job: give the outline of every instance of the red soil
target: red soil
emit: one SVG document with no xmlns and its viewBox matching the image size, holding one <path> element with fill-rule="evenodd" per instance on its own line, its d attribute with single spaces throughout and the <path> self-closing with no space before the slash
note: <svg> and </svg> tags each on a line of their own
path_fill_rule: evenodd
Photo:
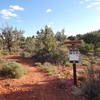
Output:
<svg viewBox="0 0 100 100">
<path fill-rule="evenodd" d="M 4 58 L 16 61 L 23 65 L 28 71 L 27 75 L 26 75 L 19 79 L 10 79 L 0 78 L 0 100 L 81 100 L 81 97 L 75 96 L 72 94 L 71 93 L 71 88 L 73 84 L 73 81 L 70 79 L 66 79 L 66 88 L 62 89 L 59 89 L 56 85 L 56 84 L 59 80 L 56 77 L 48 76 L 47 73 L 42 72 L 39 68 L 33 66 L 34 62 L 32 59 L 24 59 L 19 56 L 7 56 Z"/>
</svg>

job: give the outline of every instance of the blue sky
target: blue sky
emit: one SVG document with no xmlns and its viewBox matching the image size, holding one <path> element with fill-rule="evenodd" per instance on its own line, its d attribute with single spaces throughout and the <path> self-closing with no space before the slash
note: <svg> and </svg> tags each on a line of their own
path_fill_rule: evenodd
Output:
<svg viewBox="0 0 100 100">
<path fill-rule="evenodd" d="M 46 25 L 51 26 L 54 31 L 55 32 L 59 31 L 64 28 L 66 31 L 66 35 L 72 35 L 81 34 L 92 31 L 100 29 L 100 0 L 0 0 L 0 26 L 2 26 L 4 24 L 8 24 L 18 28 L 18 29 L 22 29 L 25 30 L 25 36 L 29 36 L 36 35 L 36 31 L 41 29 L 42 28 Z"/>
</svg>

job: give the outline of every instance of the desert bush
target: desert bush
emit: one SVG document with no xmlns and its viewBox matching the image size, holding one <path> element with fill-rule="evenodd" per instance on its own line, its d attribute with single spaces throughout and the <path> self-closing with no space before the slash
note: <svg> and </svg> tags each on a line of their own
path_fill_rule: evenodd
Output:
<svg viewBox="0 0 100 100">
<path fill-rule="evenodd" d="M 50 75 L 55 75 L 56 71 L 53 67 L 51 68 L 52 67 L 47 67 L 43 66 L 43 71 L 46 72 Z"/>
<path fill-rule="evenodd" d="M 3 64 L 7 62 L 5 59 L 1 58 L 0 59 L 0 65 L 2 63 Z"/>
<path fill-rule="evenodd" d="M 86 79 L 86 75 L 84 74 L 86 74 L 85 70 L 82 69 L 78 69 L 77 72 L 77 76 L 79 81 L 85 81 Z"/>
<path fill-rule="evenodd" d="M 43 65 L 46 67 L 52 67 L 52 64 L 48 62 L 45 62 Z"/>
<path fill-rule="evenodd" d="M 80 63 L 84 66 L 89 66 L 90 65 L 89 61 L 84 60 Z"/>
<path fill-rule="evenodd" d="M 85 70 L 81 69 L 78 69 L 77 72 L 78 75 L 84 75 L 85 74 Z"/>
<path fill-rule="evenodd" d="M 82 88 L 81 89 L 81 94 L 85 99 L 86 100 L 100 100 L 100 71 L 92 69 L 94 68 L 92 67 L 90 67 L 87 71 L 87 79 L 84 84 Z M 99 78 L 98 76 L 99 74 Z"/>
<path fill-rule="evenodd" d="M 56 72 L 55 68 L 50 64 L 51 63 L 46 62 L 43 64 L 39 63 L 41 62 L 36 62 L 35 65 L 36 66 L 40 67 L 42 71 L 48 73 L 50 75 L 54 75 Z"/>
<path fill-rule="evenodd" d="M 58 65 L 66 65 L 66 62 L 68 58 L 66 52 L 68 51 L 64 49 L 67 49 L 65 48 L 61 47 L 63 48 L 59 47 L 61 48 L 58 47 L 57 48 L 53 53 L 53 57 L 52 60 L 53 58 L 53 63 L 57 64 Z"/>
<path fill-rule="evenodd" d="M 29 58 L 32 57 L 32 54 L 28 52 L 22 52 L 20 55 L 25 58 Z"/>
<path fill-rule="evenodd" d="M 78 80 L 81 81 L 85 81 L 86 79 L 86 77 L 84 76 L 78 76 Z"/>
<path fill-rule="evenodd" d="M 7 60 L 6 60 L 2 58 L 0 58 L 0 71 L 3 67 L 3 65 L 7 63 Z"/>
<path fill-rule="evenodd" d="M 3 51 L 0 51 L 0 54 L 3 55 L 8 55 L 10 53 L 6 51 L 1 50 Z"/>
<path fill-rule="evenodd" d="M 43 67 L 43 65 L 39 62 L 35 62 L 35 64 L 34 65 L 39 67 Z"/>
<path fill-rule="evenodd" d="M 72 66 L 71 63 L 67 62 L 66 62 L 65 66 L 67 67 L 71 67 Z"/>
<path fill-rule="evenodd" d="M 35 55 L 36 56 L 34 56 L 38 62 L 44 63 L 45 62 L 49 62 L 53 64 L 65 64 L 66 60 L 67 60 L 67 56 L 66 53 L 67 47 L 64 47 L 62 42 L 60 42 L 60 43 L 57 41 L 53 32 L 52 29 L 47 26 L 45 26 L 45 28 L 40 31 L 37 32 L 36 45 L 35 44 L 36 48 L 35 52 L 36 50 Z M 62 39 L 60 40 L 62 41 Z"/>
<path fill-rule="evenodd" d="M 0 71 L 0 75 L 5 77 L 14 78 L 19 78 L 23 76 L 25 73 L 26 75 L 26 71 L 27 72 L 25 68 L 22 67 L 19 63 L 15 62 L 8 62 L 8 63 L 3 65 L 2 69 Z"/>
<path fill-rule="evenodd" d="M 94 44 L 82 44 L 79 48 L 80 52 L 83 54 L 87 55 L 89 53 L 94 52 L 92 51 L 94 46 L 92 45 Z"/>
<path fill-rule="evenodd" d="M 99 83 L 100 85 L 100 83 L 96 82 L 98 81 L 93 80 L 89 80 L 87 81 L 86 81 L 84 86 L 83 87 L 81 91 L 82 91 L 82 95 L 84 96 L 85 100 L 100 100 L 100 93 L 99 95 L 100 91 L 98 88 L 100 88 Z"/>
<path fill-rule="evenodd" d="M 95 62 L 96 64 L 100 66 L 100 59 L 98 58 Z"/>
</svg>

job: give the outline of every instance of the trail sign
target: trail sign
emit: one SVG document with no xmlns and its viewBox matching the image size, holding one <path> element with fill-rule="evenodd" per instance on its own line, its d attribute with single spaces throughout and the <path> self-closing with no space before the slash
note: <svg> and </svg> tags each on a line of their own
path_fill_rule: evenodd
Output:
<svg viewBox="0 0 100 100">
<path fill-rule="evenodd" d="M 81 44 L 83 42 L 79 40 L 74 40 L 72 41 L 67 41 L 63 44 L 71 44 L 70 48 L 69 46 L 68 56 L 70 63 L 73 63 L 73 75 L 74 81 L 74 85 L 77 86 L 77 80 L 76 67 L 76 63 L 78 63 L 80 59 L 80 54 L 78 49 L 77 44 Z"/>
<path fill-rule="evenodd" d="M 80 54 L 78 48 L 70 48 L 68 54 L 68 56 L 70 63 L 78 63 L 80 59 Z"/>
</svg>

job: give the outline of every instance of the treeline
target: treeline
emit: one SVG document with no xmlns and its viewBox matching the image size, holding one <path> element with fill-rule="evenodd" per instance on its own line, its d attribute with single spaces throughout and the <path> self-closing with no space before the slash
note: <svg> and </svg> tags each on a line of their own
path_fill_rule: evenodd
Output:
<svg viewBox="0 0 100 100">
<path fill-rule="evenodd" d="M 33 57 L 35 61 L 43 63 L 44 62 L 48 62 L 56 64 L 66 64 L 67 58 L 68 60 L 67 51 L 68 49 L 66 45 L 64 45 L 64 41 L 71 40 L 82 40 L 85 42 L 81 45 L 80 46 L 80 51 L 82 54 L 90 56 L 94 54 L 95 56 L 99 56 L 100 58 L 100 31 L 98 31 L 87 33 L 83 35 L 80 34 L 76 36 L 71 36 L 67 37 L 65 34 L 65 31 L 63 30 L 60 32 L 54 33 L 52 29 L 50 27 L 46 26 L 42 29 L 38 31 L 37 30 L 37 35 L 35 36 L 25 38 L 23 34 L 24 34 L 24 32 L 23 30 L 19 30 L 16 28 L 10 26 L 7 26 L 0 28 L 0 53 L 3 54 L 8 54 L 19 53 L 24 57 Z"/>
<path fill-rule="evenodd" d="M 80 46 L 80 49 L 81 53 L 89 55 L 90 53 L 90 55 L 93 54 L 95 54 L 92 56 L 99 56 L 100 58 L 100 30 L 96 31 L 88 33 L 87 33 L 83 35 L 80 34 L 75 37 L 79 40 L 83 40 L 85 43 Z"/>
</svg>

